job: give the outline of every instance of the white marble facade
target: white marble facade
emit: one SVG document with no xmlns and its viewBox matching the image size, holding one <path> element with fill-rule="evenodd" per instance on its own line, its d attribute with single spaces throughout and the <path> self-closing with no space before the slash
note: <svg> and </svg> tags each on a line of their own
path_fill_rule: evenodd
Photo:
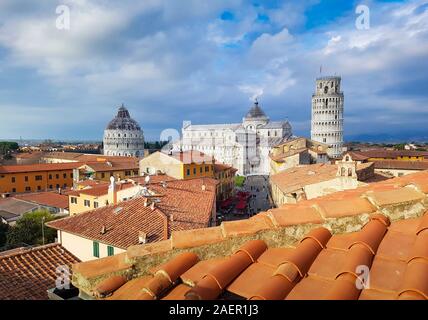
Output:
<svg viewBox="0 0 428 320">
<path fill-rule="evenodd" d="M 103 145 L 103 151 L 104 155 L 115 156 L 129 156 L 140 157 L 144 156 L 144 138 L 143 131 L 135 120 L 131 118 L 128 110 L 122 105 L 119 109 L 116 116 L 108 125 L 104 132 Z"/>
<path fill-rule="evenodd" d="M 182 137 L 180 140 L 173 143 L 173 151 L 197 150 L 206 154 L 214 156 L 217 162 L 227 164 L 235 167 L 240 175 L 268 175 L 270 170 L 269 153 L 272 147 L 289 139 L 292 135 L 292 130 L 288 121 L 271 121 L 265 114 L 256 101 L 247 114 L 243 119 L 242 123 L 228 124 L 194 125 L 187 121 L 183 122 Z"/>
</svg>

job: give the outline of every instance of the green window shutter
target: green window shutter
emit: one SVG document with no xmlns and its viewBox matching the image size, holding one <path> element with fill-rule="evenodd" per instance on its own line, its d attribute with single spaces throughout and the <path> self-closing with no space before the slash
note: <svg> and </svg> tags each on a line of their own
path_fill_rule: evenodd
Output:
<svg viewBox="0 0 428 320">
<path fill-rule="evenodd" d="M 94 241 L 93 244 L 93 256 L 95 257 L 99 257 L 99 243 Z"/>
<path fill-rule="evenodd" d="M 107 246 L 107 252 L 108 256 L 113 256 L 114 254 L 114 247 L 110 246 Z"/>
</svg>

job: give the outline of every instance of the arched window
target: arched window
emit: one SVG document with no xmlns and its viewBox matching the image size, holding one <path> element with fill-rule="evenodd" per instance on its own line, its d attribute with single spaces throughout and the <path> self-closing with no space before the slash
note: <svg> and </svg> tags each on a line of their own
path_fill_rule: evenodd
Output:
<svg viewBox="0 0 428 320">
<path fill-rule="evenodd" d="M 329 93 L 328 92 L 328 86 L 325 86 L 324 91 L 325 94 Z"/>
<path fill-rule="evenodd" d="M 346 172 L 346 170 L 343 166 L 341 169 L 341 176 L 345 176 Z"/>
<path fill-rule="evenodd" d="M 350 176 L 351 178 L 352 174 L 352 168 L 349 168 L 348 171 L 348 176 Z"/>
</svg>

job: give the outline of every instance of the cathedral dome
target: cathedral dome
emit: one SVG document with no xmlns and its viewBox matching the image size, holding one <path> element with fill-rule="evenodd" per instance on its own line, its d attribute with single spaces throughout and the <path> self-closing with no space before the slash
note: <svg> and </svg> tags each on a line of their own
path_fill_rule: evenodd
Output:
<svg viewBox="0 0 428 320">
<path fill-rule="evenodd" d="M 112 119 L 109 123 L 106 128 L 108 130 L 141 130 L 140 126 L 138 124 L 135 120 L 131 118 L 128 110 L 122 105 L 119 109 L 117 114 L 116 117 Z"/>
<path fill-rule="evenodd" d="M 245 118 L 247 119 L 262 118 L 266 118 L 266 114 L 264 112 L 259 106 L 257 99 L 254 103 L 254 104 L 246 115 Z"/>
</svg>

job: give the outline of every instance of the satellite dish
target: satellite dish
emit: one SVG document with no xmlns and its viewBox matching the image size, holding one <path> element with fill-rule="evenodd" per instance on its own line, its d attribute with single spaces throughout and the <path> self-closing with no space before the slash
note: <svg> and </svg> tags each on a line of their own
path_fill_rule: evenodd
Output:
<svg viewBox="0 0 428 320">
<path fill-rule="evenodd" d="M 146 184 L 149 183 L 150 179 L 150 176 L 146 176 L 145 181 Z"/>
</svg>

